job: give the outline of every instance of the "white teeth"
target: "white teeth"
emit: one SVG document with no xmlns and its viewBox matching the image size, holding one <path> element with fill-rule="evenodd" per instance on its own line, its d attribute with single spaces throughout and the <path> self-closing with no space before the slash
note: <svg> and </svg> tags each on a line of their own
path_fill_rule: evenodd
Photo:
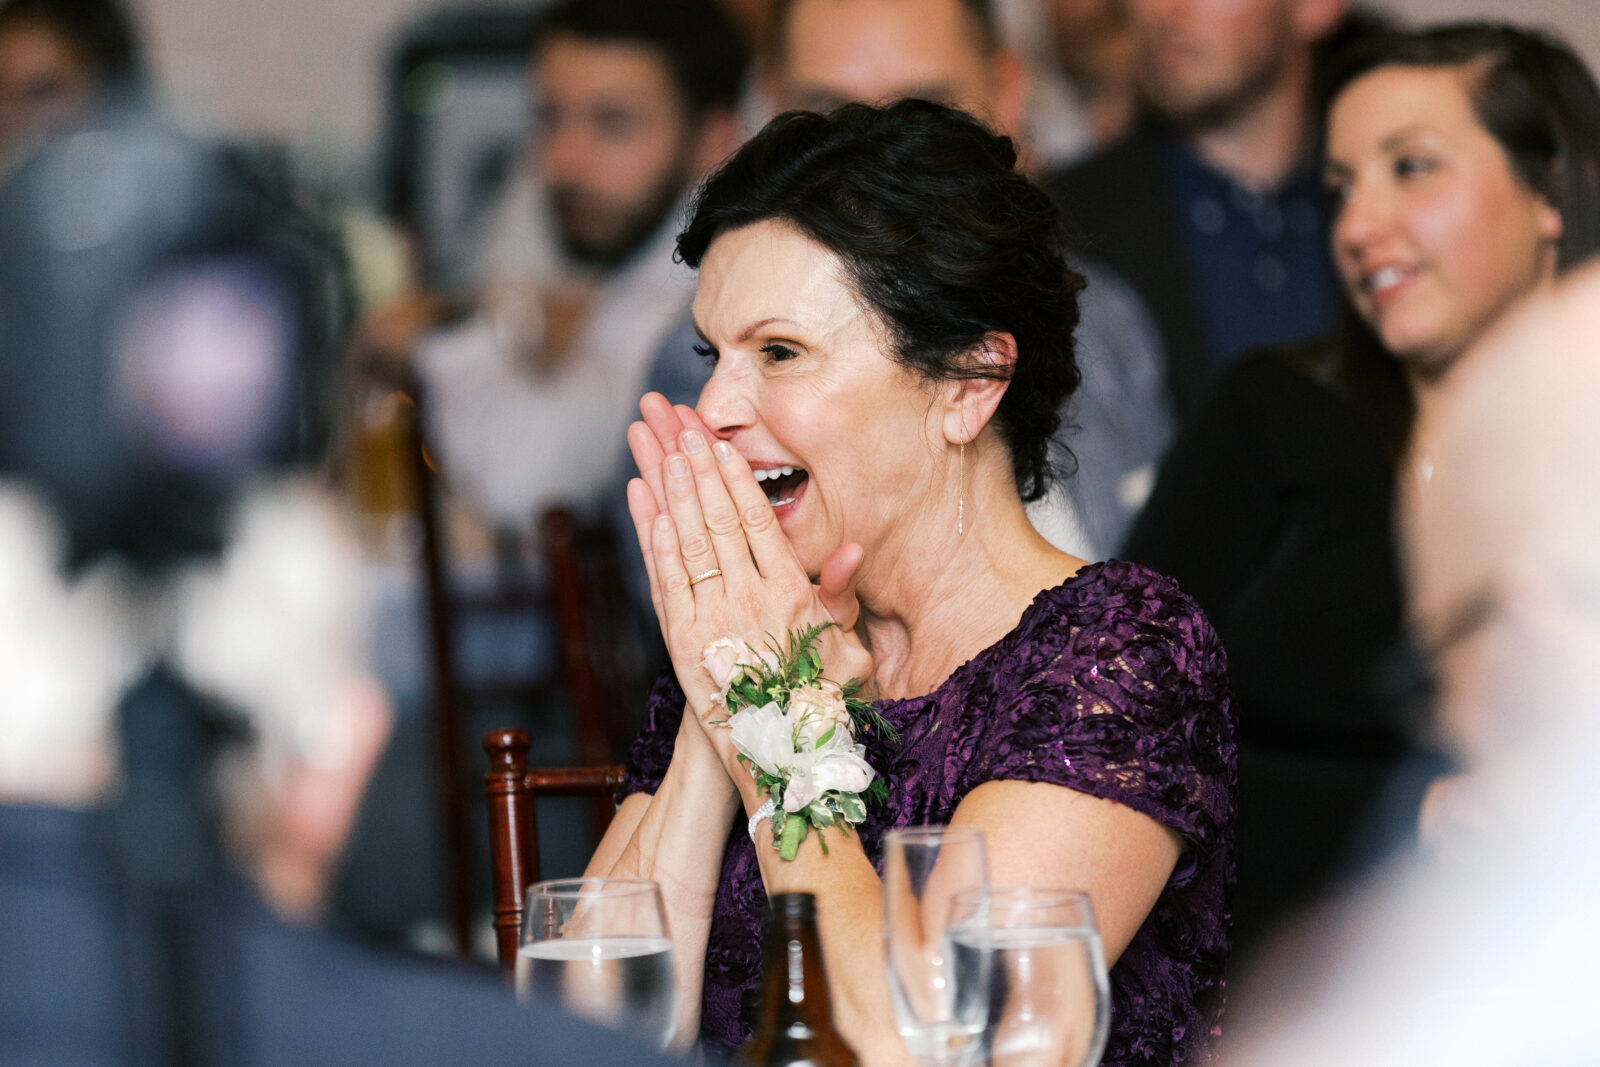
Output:
<svg viewBox="0 0 1600 1067">
<path fill-rule="evenodd" d="M 753 474 L 758 482 L 775 479 L 792 474 L 799 468 L 793 466 L 785 465 L 779 467 L 767 469 L 753 469 Z"/>
<path fill-rule="evenodd" d="M 1392 266 L 1383 268 L 1368 277 L 1366 285 L 1369 292 L 1376 292 L 1387 288 L 1400 282 L 1408 275 L 1403 268 Z"/>
</svg>

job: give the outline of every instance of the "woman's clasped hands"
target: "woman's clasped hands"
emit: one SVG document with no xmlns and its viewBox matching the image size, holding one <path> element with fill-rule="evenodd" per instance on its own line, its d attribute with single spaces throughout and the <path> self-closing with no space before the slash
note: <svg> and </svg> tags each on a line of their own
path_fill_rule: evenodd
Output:
<svg viewBox="0 0 1600 1067">
<path fill-rule="evenodd" d="M 641 399 L 642 420 L 629 427 L 628 442 L 641 476 L 628 485 L 628 502 L 649 576 L 651 597 L 676 674 L 696 718 L 703 719 L 715 708 L 719 690 L 701 661 L 708 644 L 728 637 L 762 651 L 773 645 L 782 648 L 789 632 L 810 624 L 834 622 L 817 640 L 825 673 L 834 682 L 869 681 L 874 663 L 854 631 L 859 609 L 854 588 L 864 553 L 852 542 L 836 548 L 821 565 L 819 583 L 812 582 L 750 466 L 733 445 L 713 434 L 691 408 L 672 405 L 657 392 Z M 735 766 L 726 729 L 709 731 L 726 767 Z"/>
</svg>

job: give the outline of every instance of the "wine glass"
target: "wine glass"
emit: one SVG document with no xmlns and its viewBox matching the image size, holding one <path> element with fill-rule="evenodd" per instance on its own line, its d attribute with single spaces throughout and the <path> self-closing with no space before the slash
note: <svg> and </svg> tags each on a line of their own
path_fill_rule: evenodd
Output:
<svg viewBox="0 0 1600 1067">
<path fill-rule="evenodd" d="M 975 830 L 930 825 L 893 831 L 886 837 L 883 882 L 888 973 L 899 1033 L 914 1056 L 926 1067 L 966 1067 L 981 1055 L 990 1002 L 990 958 L 981 929 L 987 920 L 981 904 L 987 892 L 987 868 L 983 835 Z M 962 937 L 956 919 L 980 929 L 977 937 Z M 955 907 L 958 896 L 968 902 L 959 917 Z"/>
<path fill-rule="evenodd" d="M 993 955 L 987 1055 L 990 1067 L 1096 1067 L 1108 1038 L 1110 1005 L 1106 963 L 1088 894 L 1076 890 L 1027 887 L 991 890 L 983 899 L 968 893 L 957 902 L 958 926 L 988 943 Z"/>
<path fill-rule="evenodd" d="M 595 1023 L 632 1032 L 664 1049 L 674 1028 L 675 990 L 672 949 L 659 887 L 650 880 L 611 878 L 577 878 L 536 883 L 527 890 L 516 973 L 518 1000 L 545 999 Z"/>
</svg>

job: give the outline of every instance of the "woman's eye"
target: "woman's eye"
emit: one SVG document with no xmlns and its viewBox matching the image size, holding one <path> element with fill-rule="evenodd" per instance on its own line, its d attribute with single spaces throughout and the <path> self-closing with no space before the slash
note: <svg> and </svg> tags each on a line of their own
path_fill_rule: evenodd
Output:
<svg viewBox="0 0 1600 1067">
<path fill-rule="evenodd" d="M 796 358 L 797 354 L 792 348 L 784 344 L 776 342 L 771 342 L 762 346 L 761 351 L 769 356 L 773 362 L 781 362 Z"/>
<path fill-rule="evenodd" d="M 1409 155 L 1400 157 L 1394 162 L 1394 171 L 1397 177 L 1403 178 L 1410 177 L 1430 172 L 1434 169 L 1434 160 L 1421 156 Z"/>
<path fill-rule="evenodd" d="M 1324 181 L 1324 191 L 1331 211 L 1338 212 L 1349 198 L 1350 186 L 1349 181 Z"/>
<path fill-rule="evenodd" d="M 708 344 L 697 343 L 692 346 L 694 352 L 700 356 L 710 365 L 715 366 L 718 360 L 719 353 L 716 348 Z"/>
</svg>

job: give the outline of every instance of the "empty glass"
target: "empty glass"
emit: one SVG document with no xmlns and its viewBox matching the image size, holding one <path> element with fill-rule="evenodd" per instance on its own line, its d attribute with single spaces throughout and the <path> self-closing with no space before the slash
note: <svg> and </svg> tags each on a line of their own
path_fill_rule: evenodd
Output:
<svg viewBox="0 0 1600 1067">
<path fill-rule="evenodd" d="M 672 1034 L 675 998 L 672 950 L 659 888 L 653 881 L 609 878 L 579 878 L 536 883 L 527 890 L 516 976 L 518 998 L 551 1000 L 572 1013 L 601 1024 L 630 1031 L 663 1048 Z"/>
<path fill-rule="evenodd" d="M 982 906 L 987 890 L 987 867 L 983 835 L 975 830 L 933 826 L 896 830 L 886 837 L 883 880 L 888 972 L 899 1034 L 922 1065 L 972 1065 L 981 1054 L 990 1001 L 990 955 L 985 941 L 986 914 Z M 957 920 L 978 929 L 977 937 L 962 937 Z M 957 897 L 967 902 L 959 915 L 956 908 Z"/>
</svg>

